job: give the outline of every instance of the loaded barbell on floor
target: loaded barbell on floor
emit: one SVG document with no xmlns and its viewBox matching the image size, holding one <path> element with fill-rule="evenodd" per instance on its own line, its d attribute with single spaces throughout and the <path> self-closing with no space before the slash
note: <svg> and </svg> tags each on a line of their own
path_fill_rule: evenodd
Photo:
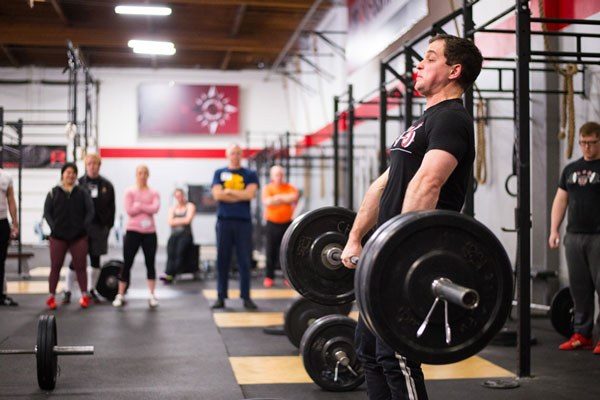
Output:
<svg viewBox="0 0 600 400">
<path fill-rule="evenodd" d="M 43 390 L 51 391 L 55 388 L 58 372 L 58 356 L 90 355 L 94 354 L 94 346 L 57 346 L 57 330 L 55 317 L 52 315 L 41 315 L 38 321 L 36 346 L 32 349 L 0 349 L 0 355 L 16 355 L 33 354 L 36 356 L 37 368 L 37 378 L 39 387 Z"/>
<path fill-rule="evenodd" d="M 455 212 L 438 210 L 407 213 L 391 219 L 376 230 L 366 242 L 356 270 L 344 268 L 339 258 L 347 240 L 355 216 L 354 212 L 339 207 L 326 207 L 301 215 L 290 225 L 283 238 L 280 257 L 283 269 L 291 285 L 305 297 L 322 304 L 345 304 L 356 298 L 361 317 L 372 332 L 396 351 L 413 360 L 430 364 L 446 364 L 466 359 L 483 349 L 504 324 L 510 311 L 513 279 L 510 261 L 502 245 L 490 230 L 472 218 Z M 437 307 L 442 302 L 445 307 Z"/>
<path fill-rule="evenodd" d="M 295 347 L 299 347 L 304 333 L 315 321 L 324 316 L 336 314 L 348 315 L 352 308 L 352 303 L 342 304 L 344 305 L 331 306 L 319 304 L 305 298 L 301 297 L 293 302 L 286 310 L 284 314 L 284 323 L 283 328 L 286 335 L 290 341 Z"/>
</svg>

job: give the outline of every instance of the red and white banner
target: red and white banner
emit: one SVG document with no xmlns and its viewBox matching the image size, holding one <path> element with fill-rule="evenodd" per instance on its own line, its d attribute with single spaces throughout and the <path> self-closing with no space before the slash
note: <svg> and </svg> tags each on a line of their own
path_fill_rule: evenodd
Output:
<svg viewBox="0 0 600 400">
<path fill-rule="evenodd" d="M 143 84 L 138 87 L 138 126 L 140 136 L 191 135 L 202 135 L 239 134 L 239 86 L 200 85 L 176 85 L 164 83 L 166 84 Z"/>
</svg>

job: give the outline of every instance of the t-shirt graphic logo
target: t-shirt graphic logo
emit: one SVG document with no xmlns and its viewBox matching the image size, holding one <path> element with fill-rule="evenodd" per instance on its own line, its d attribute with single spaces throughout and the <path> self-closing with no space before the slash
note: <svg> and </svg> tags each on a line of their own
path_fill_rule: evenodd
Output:
<svg viewBox="0 0 600 400">
<path fill-rule="evenodd" d="M 419 124 L 411 126 L 397 138 L 392 147 L 396 147 L 398 145 L 404 149 L 410 146 L 414 140 L 416 131 L 418 129 L 422 126 L 424 122 L 420 122 Z"/>
<path fill-rule="evenodd" d="M 225 189 L 242 190 L 245 188 L 245 185 L 243 176 L 239 174 L 233 173 L 234 174 L 230 174 L 230 179 L 228 179 L 223 182 L 223 186 Z"/>
<path fill-rule="evenodd" d="M 600 183 L 600 176 L 595 172 L 587 170 L 583 170 L 581 171 L 577 171 L 572 173 L 568 180 L 568 183 L 575 184 L 581 186 L 585 186 L 588 184 L 596 184 Z"/>
</svg>

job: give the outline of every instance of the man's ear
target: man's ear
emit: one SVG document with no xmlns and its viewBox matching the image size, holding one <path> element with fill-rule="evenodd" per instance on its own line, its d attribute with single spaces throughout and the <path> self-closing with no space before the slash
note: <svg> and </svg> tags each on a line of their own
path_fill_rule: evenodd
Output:
<svg viewBox="0 0 600 400">
<path fill-rule="evenodd" d="M 456 80 L 461 76 L 462 72 L 462 65 L 460 64 L 454 64 L 456 65 L 452 65 L 451 68 L 450 73 L 448 78 L 451 80 Z"/>
</svg>

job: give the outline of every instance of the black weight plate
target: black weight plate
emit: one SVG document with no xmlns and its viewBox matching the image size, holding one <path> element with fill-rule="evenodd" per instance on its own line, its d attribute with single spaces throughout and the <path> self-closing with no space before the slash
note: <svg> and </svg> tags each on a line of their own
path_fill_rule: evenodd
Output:
<svg viewBox="0 0 600 400">
<path fill-rule="evenodd" d="M 511 306 L 512 286 L 512 273 L 510 261 L 502 245 L 488 228 L 470 217 L 454 212 L 437 210 L 411 213 L 393 218 L 378 229 L 365 245 L 355 280 L 359 312 L 373 333 L 395 350 L 410 359 L 430 364 L 447 364 L 465 359 L 475 354 L 488 344 L 505 323 Z M 423 335 L 419 339 L 415 335 L 434 299 L 431 289 L 431 281 L 438 277 L 447 277 L 457 284 L 477 290 L 480 304 L 473 310 L 467 310 L 449 303 L 449 316 L 452 338 L 450 345 L 446 344 L 442 303 L 438 305 Z"/>
<path fill-rule="evenodd" d="M 43 390 L 51 391 L 55 388 L 57 375 L 57 357 L 54 352 L 54 348 L 57 344 L 57 332 L 55 318 L 53 315 L 41 315 L 38 321 L 36 352 L 37 373 L 38 385 Z"/>
<path fill-rule="evenodd" d="M 298 348 L 300 344 L 303 335 L 307 328 L 318 319 L 326 315 L 339 314 L 348 315 L 352 307 L 352 302 L 347 305 L 333 306 L 328 306 L 319 304 L 305 298 L 301 297 L 293 302 L 287 309 L 284 314 L 284 330 L 286 335 L 292 344 Z"/>
<path fill-rule="evenodd" d="M 319 319 L 307 329 L 302 338 L 300 349 L 305 369 L 313 381 L 325 390 L 338 392 L 345 391 L 350 391 L 361 385 L 365 380 L 363 368 L 358 359 L 355 352 L 354 335 L 357 322 L 351 318 L 341 315 L 329 315 Z M 334 355 L 337 350 L 343 350 L 350 360 L 349 365 L 356 374 L 355 376 L 347 367 L 339 366 L 337 381 L 335 379 L 336 360 Z"/>
<path fill-rule="evenodd" d="M 329 305 L 336 305 L 349 303 L 354 300 L 354 270 L 345 268 L 341 263 L 335 268 L 327 267 L 321 258 L 322 250 L 328 246 L 344 247 L 355 217 L 355 212 L 339 207 L 324 207 L 304 214 L 295 219 L 285 232 L 280 249 L 280 257 L 282 269 L 292 287 L 304 297 L 320 304 Z"/>
<path fill-rule="evenodd" d="M 117 260 L 110 260 L 102 266 L 96 287 L 97 292 L 106 299 L 110 301 L 114 300 L 118 292 L 118 277 L 124 262 Z"/>
<path fill-rule="evenodd" d="M 568 286 L 559 290 L 554 296 L 551 303 L 550 314 L 550 320 L 555 330 L 562 335 L 568 338 L 572 337 L 573 331 L 574 309 L 574 303 Z"/>
</svg>

